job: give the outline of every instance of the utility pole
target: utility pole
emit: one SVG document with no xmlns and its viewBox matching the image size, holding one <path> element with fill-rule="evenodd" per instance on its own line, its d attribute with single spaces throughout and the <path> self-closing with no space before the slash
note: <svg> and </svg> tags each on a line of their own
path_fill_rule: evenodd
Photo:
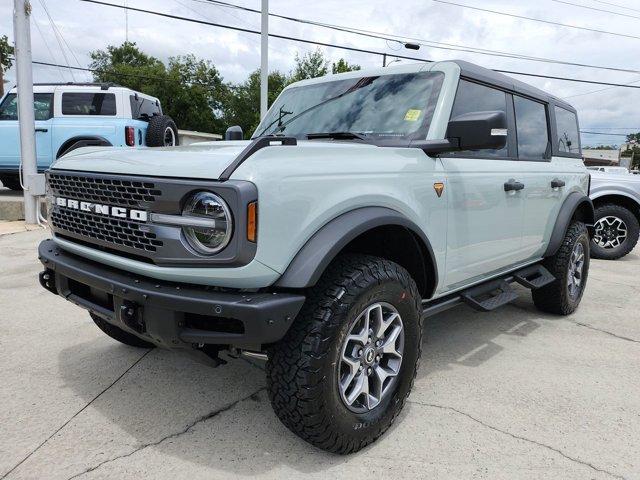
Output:
<svg viewBox="0 0 640 480">
<path fill-rule="evenodd" d="M 36 189 L 37 179 L 34 106 L 31 41 L 30 34 L 30 19 L 32 8 L 29 0 L 14 0 L 14 10 L 13 14 L 16 64 L 18 109 L 22 171 L 22 178 L 25 185 L 24 192 L 24 202 L 25 220 L 27 224 L 37 224 L 38 220 L 37 214 L 38 200 Z"/>
<path fill-rule="evenodd" d="M 260 97 L 260 118 L 263 119 L 267 113 L 268 107 L 268 19 L 269 15 L 268 0 L 262 0 L 261 21 L 261 74 Z"/>
</svg>

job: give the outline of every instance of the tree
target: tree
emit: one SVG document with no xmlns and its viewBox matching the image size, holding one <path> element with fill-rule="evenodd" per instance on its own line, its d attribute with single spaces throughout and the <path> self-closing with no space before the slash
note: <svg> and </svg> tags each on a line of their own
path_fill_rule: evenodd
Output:
<svg viewBox="0 0 640 480">
<path fill-rule="evenodd" d="M 12 67 L 13 63 L 12 55 L 14 55 L 14 48 L 9 44 L 8 37 L 4 35 L 0 37 L 0 97 L 4 96 L 4 74 L 8 69 Z"/>
<path fill-rule="evenodd" d="M 297 52 L 295 56 L 295 66 L 291 76 L 291 82 L 327 75 L 328 71 L 328 62 L 321 50 L 318 48 L 313 52 L 309 52 L 300 57 Z"/>
<path fill-rule="evenodd" d="M 361 69 L 360 65 L 354 64 L 350 64 L 341 57 L 337 62 L 333 62 L 332 67 L 332 73 L 334 74 L 360 70 Z"/>
<path fill-rule="evenodd" d="M 251 73 L 246 81 L 240 84 L 229 87 L 231 91 L 224 106 L 225 114 L 226 126 L 237 125 L 241 126 L 247 139 L 255 130 L 260 120 L 260 70 L 258 69 Z M 289 77 L 277 71 L 269 73 L 268 80 L 268 104 L 271 105 L 277 97 L 290 81 Z"/>
<path fill-rule="evenodd" d="M 628 143 L 632 143 L 635 142 L 640 143 L 640 132 L 636 133 L 635 133 L 627 135 L 627 141 Z"/>
<path fill-rule="evenodd" d="M 222 119 L 223 100 L 228 93 L 228 89 L 218 71 L 209 61 L 199 60 L 192 55 L 171 57 L 167 66 L 160 60 L 144 53 L 132 42 L 126 42 L 119 46 L 108 46 L 106 50 L 91 51 L 92 62 L 90 67 L 95 70 L 94 75 L 95 80 L 101 82 L 112 82 L 159 98 L 164 112 L 174 119 L 179 128 L 219 133 L 225 128 Z"/>
</svg>

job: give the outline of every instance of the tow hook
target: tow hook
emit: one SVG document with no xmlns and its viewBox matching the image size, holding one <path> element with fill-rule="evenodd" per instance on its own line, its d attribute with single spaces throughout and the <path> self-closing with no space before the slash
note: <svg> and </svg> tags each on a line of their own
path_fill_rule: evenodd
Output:
<svg viewBox="0 0 640 480">
<path fill-rule="evenodd" d="M 39 274 L 39 281 L 42 287 L 56 295 L 58 294 L 55 278 L 55 274 L 52 270 L 48 269 Z"/>
<path fill-rule="evenodd" d="M 124 300 L 120 308 L 120 318 L 123 323 L 133 330 L 139 333 L 146 333 L 146 326 L 141 314 L 141 309 L 135 302 Z"/>
</svg>

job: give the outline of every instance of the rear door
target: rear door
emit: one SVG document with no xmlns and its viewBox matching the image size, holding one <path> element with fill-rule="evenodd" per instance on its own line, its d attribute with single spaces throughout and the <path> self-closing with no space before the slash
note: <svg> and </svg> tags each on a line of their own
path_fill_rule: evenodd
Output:
<svg viewBox="0 0 640 480">
<path fill-rule="evenodd" d="M 573 191 L 585 192 L 586 170 L 581 159 L 577 118 L 575 113 L 552 104 L 547 105 L 525 97 L 515 95 L 514 100 L 519 160 L 524 168 L 523 173 L 524 193 L 526 217 L 523 226 L 523 247 L 528 258 L 537 258 L 543 255 L 549 240 L 558 215 L 565 198 Z"/>
<path fill-rule="evenodd" d="M 519 263 L 523 261 L 522 233 L 524 206 L 522 190 L 505 190 L 505 184 L 514 186 L 521 181 L 521 166 L 516 157 L 513 112 L 511 94 L 493 87 L 461 78 L 452 111 L 451 118 L 470 112 L 502 110 L 506 112 L 509 123 L 506 148 L 499 150 L 465 151 L 440 156 L 447 176 L 447 193 L 449 200 L 446 270 L 446 289 L 451 290 L 475 281 Z"/>
</svg>

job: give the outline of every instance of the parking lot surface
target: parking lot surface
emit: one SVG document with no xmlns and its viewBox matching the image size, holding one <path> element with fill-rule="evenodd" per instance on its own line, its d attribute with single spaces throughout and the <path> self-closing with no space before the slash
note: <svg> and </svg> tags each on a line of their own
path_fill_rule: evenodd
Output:
<svg viewBox="0 0 640 480">
<path fill-rule="evenodd" d="M 0 479 L 278 478 L 404 478 L 577 479 L 640 478 L 640 248 L 617 262 L 592 261 L 587 290 L 579 311 L 566 319 L 537 312 L 526 289 L 515 303 L 488 315 L 460 307 L 426 321 L 422 361 L 409 402 L 390 431 L 370 447 L 350 456 L 335 456 L 313 448 L 286 430 L 273 415 L 266 393 L 262 363 L 239 359 L 215 370 L 180 355 L 158 349 L 147 351 L 120 345 L 100 332 L 84 311 L 39 287 L 36 244 L 48 234 L 39 231 L 0 236 Z"/>
</svg>

